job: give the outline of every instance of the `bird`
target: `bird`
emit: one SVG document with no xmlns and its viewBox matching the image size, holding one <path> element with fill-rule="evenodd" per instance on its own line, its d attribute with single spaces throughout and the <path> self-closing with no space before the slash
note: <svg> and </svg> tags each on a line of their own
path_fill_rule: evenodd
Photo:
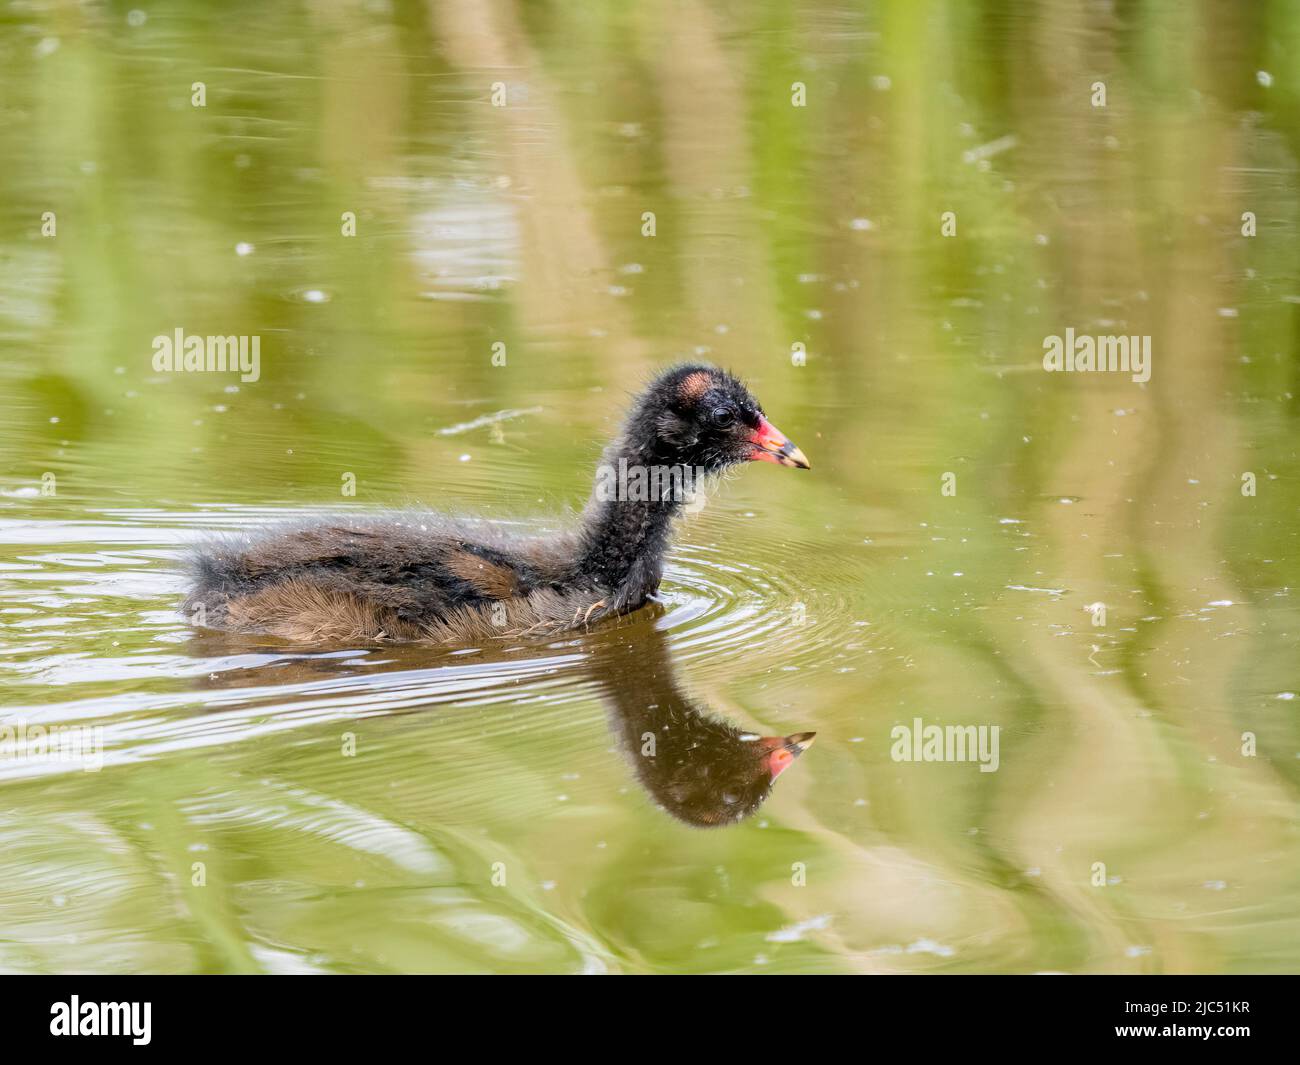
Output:
<svg viewBox="0 0 1300 1065">
<path fill-rule="evenodd" d="M 183 609 L 197 625 L 231 632 L 268 635 L 303 644 L 424 641 L 441 644 L 468 644 L 500 637 L 559 634 L 628 614 L 647 604 L 659 589 L 674 522 L 705 480 L 750 460 L 809 470 L 805 454 L 769 422 L 761 406 L 738 376 L 708 364 L 686 363 L 663 370 L 637 395 L 621 428 L 598 462 L 591 498 L 574 526 L 549 534 L 521 534 L 467 518 L 420 512 L 324 518 L 201 543 L 189 556 L 190 590 Z"/>
<path fill-rule="evenodd" d="M 806 731 L 783 736 L 764 736 L 734 726 L 681 692 L 667 651 L 665 633 L 654 627 L 642 633 L 642 626 L 627 626 L 604 636 L 592 645 L 589 668 L 605 698 L 610 727 L 639 782 L 656 806 L 677 820 L 693 828 L 714 828 L 735 824 L 753 814 L 768 797 L 777 778 L 812 744 L 817 733 Z"/>
</svg>

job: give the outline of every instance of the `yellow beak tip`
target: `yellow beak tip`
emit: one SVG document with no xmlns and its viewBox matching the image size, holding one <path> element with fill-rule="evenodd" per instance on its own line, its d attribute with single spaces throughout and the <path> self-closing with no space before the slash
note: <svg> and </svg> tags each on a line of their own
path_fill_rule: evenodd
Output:
<svg viewBox="0 0 1300 1065">
<path fill-rule="evenodd" d="M 811 469 L 810 463 L 802 451 L 798 447 L 793 447 L 788 452 L 781 456 L 781 463 L 792 468 Z"/>
</svg>

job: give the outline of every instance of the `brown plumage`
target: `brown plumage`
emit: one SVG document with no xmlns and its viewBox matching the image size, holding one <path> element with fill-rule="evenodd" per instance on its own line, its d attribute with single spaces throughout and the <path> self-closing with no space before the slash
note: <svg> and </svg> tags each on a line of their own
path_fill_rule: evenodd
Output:
<svg viewBox="0 0 1300 1065">
<path fill-rule="evenodd" d="M 576 628 L 641 607 L 658 587 L 672 522 L 685 500 L 678 487 L 742 461 L 758 459 L 807 468 L 803 454 L 768 423 L 753 398 L 737 379 L 712 367 L 679 366 L 658 377 L 638 399 L 619 438 L 606 451 L 599 474 L 622 468 L 658 469 L 679 474 L 660 478 L 649 497 L 621 489 L 613 495 L 596 491 L 575 530 L 552 536 L 513 536 L 490 524 L 417 513 L 342 519 L 286 527 L 204 546 L 193 555 L 194 586 L 185 606 L 196 622 L 225 630 L 271 634 L 306 644 L 389 640 L 470 643 L 493 637 L 552 633 Z"/>
</svg>

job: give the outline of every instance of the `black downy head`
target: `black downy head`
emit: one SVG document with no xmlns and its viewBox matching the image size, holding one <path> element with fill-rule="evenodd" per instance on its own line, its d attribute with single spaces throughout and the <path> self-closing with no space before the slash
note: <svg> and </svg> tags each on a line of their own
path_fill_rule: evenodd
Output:
<svg viewBox="0 0 1300 1065">
<path fill-rule="evenodd" d="M 712 475 L 745 461 L 759 460 L 807 470 L 811 466 L 802 452 L 767 420 L 760 404 L 741 381 L 726 371 L 702 364 L 687 364 L 668 370 L 655 379 L 643 393 L 629 417 L 624 434 L 624 455 L 651 464 L 691 467 Z"/>
<path fill-rule="evenodd" d="M 737 464 L 755 460 L 806 469 L 810 466 L 803 453 L 768 421 L 756 399 L 735 376 L 708 365 L 690 364 L 671 368 L 655 378 L 637 398 L 619 436 L 605 452 L 598 467 L 592 500 L 585 515 L 577 568 L 614 594 L 605 607 L 616 614 L 638 606 L 658 588 L 673 517 L 699 488 L 701 480 Z"/>
</svg>

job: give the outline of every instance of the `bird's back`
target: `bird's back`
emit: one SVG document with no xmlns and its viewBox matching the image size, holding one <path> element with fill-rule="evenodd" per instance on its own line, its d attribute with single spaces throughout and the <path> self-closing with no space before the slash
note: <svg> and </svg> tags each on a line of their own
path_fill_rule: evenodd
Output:
<svg viewBox="0 0 1300 1065">
<path fill-rule="evenodd" d="M 380 638 L 403 639 L 448 639 L 479 636 L 484 624 L 509 631 L 538 612 L 519 610 L 526 601 L 545 608 L 573 582 L 565 538 L 518 537 L 487 522 L 458 521 L 431 514 L 403 514 L 359 520 L 344 518 L 275 529 L 207 544 L 193 555 L 194 589 L 186 605 L 199 623 L 219 628 L 272 633 L 296 639 Z"/>
</svg>

